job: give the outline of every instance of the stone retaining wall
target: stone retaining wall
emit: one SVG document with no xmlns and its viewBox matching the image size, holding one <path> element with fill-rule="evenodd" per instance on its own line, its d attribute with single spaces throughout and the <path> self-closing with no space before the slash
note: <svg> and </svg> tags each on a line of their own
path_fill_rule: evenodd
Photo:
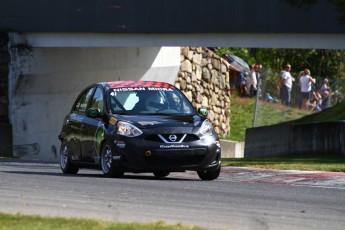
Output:
<svg viewBox="0 0 345 230">
<path fill-rule="evenodd" d="M 224 60 L 211 51 L 206 48 L 185 47 L 181 47 L 181 64 L 179 73 L 175 83 L 175 86 L 181 90 L 193 104 L 195 108 L 206 107 L 209 113 L 208 118 L 212 123 L 217 133 L 221 136 L 225 136 L 229 134 L 230 130 L 230 98 L 229 75 L 229 70 Z"/>
</svg>

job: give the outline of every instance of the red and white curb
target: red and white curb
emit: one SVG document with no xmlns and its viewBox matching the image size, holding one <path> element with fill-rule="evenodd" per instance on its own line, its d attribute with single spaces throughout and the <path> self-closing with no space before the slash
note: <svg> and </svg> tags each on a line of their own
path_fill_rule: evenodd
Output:
<svg viewBox="0 0 345 230">
<path fill-rule="evenodd" d="M 261 183 L 280 184 L 284 185 L 307 186 L 343 189 L 345 190 L 345 172 L 329 172 L 309 171 L 287 170 L 281 170 L 261 169 L 241 167 L 223 167 L 221 172 L 220 179 L 224 179 L 229 180 L 236 182 Z"/>
</svg>

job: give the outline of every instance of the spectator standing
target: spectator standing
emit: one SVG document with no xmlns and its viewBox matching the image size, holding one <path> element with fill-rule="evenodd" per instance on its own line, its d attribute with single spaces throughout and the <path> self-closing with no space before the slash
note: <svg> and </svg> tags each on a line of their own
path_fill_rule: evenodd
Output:
<svg viewBox="0 0 345 230">
<path fill-rule="evenodd" d="M 330 95 L 331 95 L 330 91 L 329 80 L 326 78 L 325 78 L 321 87 L 322 104 L 321 107 L 322 109 L 329 108 L 330 106 Z"/>
<path fill-rule="evenodd" d="M 285 68 L 282 72 L 282 79 L 284 82 L 283 86 L 282 87 L 282 103 L 287 106 L 290 106 L 291 102 L 291 93 L 292 85 L 295 80 L 295 78 L 291 76 L 290 72 L 291 70 L 291 66 L 290 64 L 286 64 Z"/>
<path fill-rule="evenodd" d="M 249 78 L 251 79 L 251 83 L 252 83 L 250 88 L 251 94 L 251 96 L 256 96 L 257 90 L 257 83 L 256 70 L 255 72 L 256 68 L 254 63 L 251 67 L 251 70 L 249 74 Z"/>
<path fill-rule="evenodd" d="M 259 79 L 261 79 L 261 75 L 262 65 L 260 64 L 256 64 L 254 68 L 257 82 L 259 82 Z"/>
<path fill-rule="evenodd" d="M 255 75 L 254 68 L 255 65 L 253 64 L 249 66 L 250 70 L 249 74 L 246 77 L 246 84 L 247 92 L 247 96 L 252 97 L 253 95 L 253 85 L 257 86 L 256 85 L 256 79 Z M 254 78 L 253 76 L 254 74 Z"/>
<path fill-rule="evenodd" d="M 255 72 L 257 85 L 256 86 L 257 90 L 256 94 L 257 93 L 259 97 L 263 96 L 261 94 L 261 75 L 262 65 L 260 64 L 256 64 L 254 68 Z"/>
<path fill-rule="evenodd" d="M 238 72 L 238 85 L 239 93 L 240 97 L 245 97 L 247 93 L 246 82 L 246 77 L 248 74 L 248 72 Z"/>
<path fill-rule="evenodd" d="M 311 91 L 312 85 L 316 83 L 316 79 L 310 76 L 310 71 L 309 69 L 305 69 L 303 73 L 304 73 L 303 76 L 300 77 L 299 83 L 302 100 L 302 109 L 304 110 L 308 110 L 307 103 L 309 100 L 311 95 Z"/>
</svg>

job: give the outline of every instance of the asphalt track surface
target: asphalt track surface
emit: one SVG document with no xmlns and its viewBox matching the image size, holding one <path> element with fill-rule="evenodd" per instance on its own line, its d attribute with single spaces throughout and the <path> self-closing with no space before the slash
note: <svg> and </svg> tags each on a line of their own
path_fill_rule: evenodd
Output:
<svg viewBox="0 0 345 230">
<path fill-rule="evenodd" d="M 37 214 L 47 216 L 82 217 L 125 222 L 149 222 L 162 220 L 169 224 L 182 223 L 188 225 L 196 225 L 213 229 L 345 229 L 345 173 L 262 170 L 247 168 L 223 167 L 220 177 L 214 181 L 201 181 L 195 172 L 173 173 L 164 179 L 157 179 L 151 174 L 126 174 L 122 179 L 105 178 L 100 171 L 81 169 L 79 174 L 70 176 L 62 174 L 58 164 L 41 162 L 0 159 L 0 212 L 31 214 Z"/>
</svg>

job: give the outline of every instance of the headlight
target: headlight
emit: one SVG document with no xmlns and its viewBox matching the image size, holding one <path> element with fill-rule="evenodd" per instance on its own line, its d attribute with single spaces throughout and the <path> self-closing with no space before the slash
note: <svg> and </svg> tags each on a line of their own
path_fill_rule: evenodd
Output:
<svg viewBox="0 0 345 230">
<path fill-rule="evenodd" d="M 212 135 L 213 131 L 213 127 L 211 123 L 207 120 L 205 120 L 202 124 L 200 129 L 200 133 L 204 135 Z"/>
<path fill-rule="evenodd" d="M 117 134 L 129 137 L 135 137 L 141 135 L 143 132 L 139 129 L 133 125 L 130 124 L 126 122 L 119 121 L 118 123 L 118 127 Z"/>
</svg>

